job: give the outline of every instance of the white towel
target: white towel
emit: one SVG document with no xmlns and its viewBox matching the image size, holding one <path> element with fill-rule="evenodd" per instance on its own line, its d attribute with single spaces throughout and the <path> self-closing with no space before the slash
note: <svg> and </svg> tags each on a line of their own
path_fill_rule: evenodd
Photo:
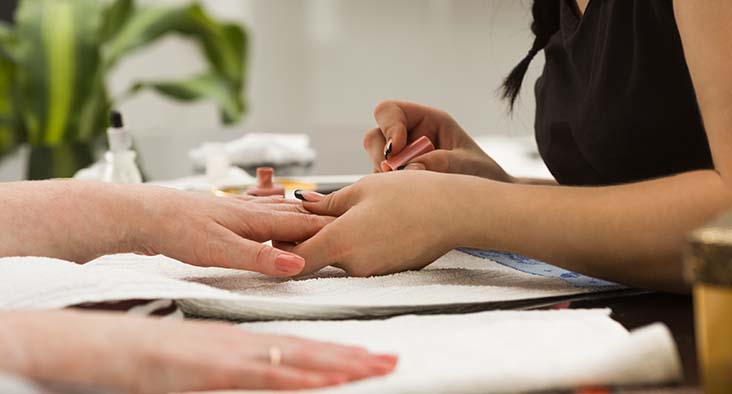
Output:
<svg viewBox="0 0 732 394">
<path fill-rule="evenodd" d="M 573 273 L 536 261 L 509 254 L 483 251 L 452 251 L 423 270 L 369 278 L 350 278 L 341 270 L 329 267 L 312 276 L 295 280 L 273 278 L 250 272 L 211 268 L 194 267 L 160 256 L 149 258 L 131 255 L 108 256 L 91 263 L 90 267 L 100 269 L 110 266 L 208 285 L 241 296 L 236 300 L 201 299 L 179 299 L 179 304 L 183 310 L 192 315 L 210 317 L 222 317 L 246 320 L 305 319 L 303 320 L 385 316 L 479 304 L 491 304 L 495 307 L 504 307 L 506 302 L 584 294 L 606 290 L 617 290 L 620 286 Z"/>
<path fill-rule="evenodd" d="M 364 346 L 373 351 L 395 353 L 401 357 L 395 374 L 325 391 L 344 394 L 375 393 L 386 394 L 427 393 L 455 394 L 470 393 L 501 393 L 610 384 L 637 384 L 675 382 L 682 378 L 681 365 L 674 341 L 664 324 L 655 324 L 630 333 L 609 317 L 609 310 L 592 310 L 533 311 L 529 312 L 497 311 L 466 315 L 406 316 L 380 321 L 289 322 L 253 323 L 240 325 L 243 329 L 276 334 L 295 334 L 310 338 Z"/>
<path fill-rule="evenodd" d="M 237 165 L 246 167 L 266 163 L 273 165 L 280 165 L 298 163 L 308 164 L 315 160 L 317 154 L 310 146 L 310 140 L 307 134 L 248 133 L 242 137 L 224 144 L 224 148 L 231 163 Z M 206 159 L 206 153 L 203 145 L 189 152 L 189 157 L 197 167 L 203 167 Z"/>
<path fill-rule="evenodd" d="M 295 280 L 279 279 L 244 271 L 194 267 L 162 256 L 148 257 L 132 255 L 107 256 L 83 266 L 52 259 L 28 258 L 0 259 L 0 277 L 6 284 L 0 287 L 0 308 L 55 308 L 91 302 L 115 301 L 129 299 L 175 299 L 187 313 L 197 316 L 249 320 L 296 319 L 316 319 L 374 317 L 478 304 L 502 308 L 506 302 L 582 294 L 619 288 L 615 285 L 574 274 L 542 263 L 509 255 L 478 251 L 453 251 L 423 270 L 371 278 L 347 278 L 339 269 L 327 268 L 315 276 Z"/>
<path fill-rule="evenodd" d="M 270 278 L 253 273 L 212 268 L 193 267 L 164 257 L 144 257 L 129 255 L 109 256 L 84 266 L 53 259 L 24 257 L 0 259 L 0 309 L 33 309 L 56 308 L 86 303 L 133 299 L 176 299 L 190 313 L 200 316 L 234 319 L 281 319 L 296 318 L 319 319 L 360 316 L 382 316 L 401 311 L 419 311 L 431 306 L 512 300 L 585 293 L 618 287 L 524 259 L 513 260 L 498 256 L 503 264 L 484 259 L 491 254 L 453 251 L 425 270 L 369 279 L 344 278 L 337 269 L 324 270 L 320 277 L 295 281 Z M 381 321 L 291 322 L 246 324 L 243 328 L 278 333 L 289 333 L 337 342 L 365 345 L 374 351 L 398 353 L 402 358 L 397 374 L 336 389 L 344 393 L 446 393 L 499 392 L 604 383 L 653 383 L 677 380 L 681 373 L 672 340 L 663 326 L 657 326 L 631 335 L 608 317 L 608 311 L 550 311 L 546 312 L 495 312 L 455 316 L 407 316 Z M 547 277 L 531 272 L 546 272 Z"/>
</svg>

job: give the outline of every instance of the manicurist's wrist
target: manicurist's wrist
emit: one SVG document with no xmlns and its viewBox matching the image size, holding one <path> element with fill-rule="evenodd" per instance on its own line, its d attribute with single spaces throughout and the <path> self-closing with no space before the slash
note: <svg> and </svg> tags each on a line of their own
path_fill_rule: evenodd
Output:
<svg viewBox="0 0 732 394">
<path fill-rule="evenodd" d="M 460 224 L 454 237 L 454 247 L 465 247 L 487 249 L 499 247 L 500 241 L 498 237 L 501 230 L 501 223 L 506 215 L 504 205 L 511 187 L 516 187 L 513 184 L 471 176 L 459 176 L 452 182 L 453 188 L 452 196 L 454 196 L 453 221 Z"/>
</svg>

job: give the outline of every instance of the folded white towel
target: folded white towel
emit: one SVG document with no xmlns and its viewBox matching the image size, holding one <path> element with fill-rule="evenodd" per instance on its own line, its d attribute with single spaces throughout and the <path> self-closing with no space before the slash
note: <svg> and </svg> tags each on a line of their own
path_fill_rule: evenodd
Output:
<svg viewBox="0 0 732 394">
<path fill-rule="evenodd" d="M 609 317 L 609 310 L 524 311 L 497 311 L 466 315 L 406 316 L 380 321 L 288 322 L 255 323 L 243 324 L 242 328 L 261 332 L 304 336 L 315 339 L 360 345 L 377 352 L 397 353 L 400 357 L 398 368 L 392 375 L 324 391 L 343 394 L 372 393 L 388 394 L 425 393 L 457 394 L 468 393 L 503 393 L 594 385 L 659 383 L 678 381 L 682 375 L 680 362 L 673 339 L 664 324 L 655 324 L 631 333 Z"/>
<path fill-rule="evenodd" d="M 488 307 L 504 307 L 506 302 L 583 294 L 618 288 L 618 286 L 565 271 L 549 265 L 511 255 L 480 251 L 452 251 L 423 270 L 370 278 L 348 278 L 340 269 L 328 268 L 311 277 L 294 280 L 274 278 L 251 272 L 213 268 L 194 267 L 163 256 L 148 257 L 133 255 L 107 256 L 82 266 L 59 260 L 40 258 L 0 258 L 0 277 L 4 283 L 0 288 L 0 308 L 55 308 L 87 303 L 136 299 L 175 299 L 186 313 L 198 316 L 248 320 L 292 319 L 324 319 L 390 315 L 478 304 Z"/>
<path fill-rule="evenodd" d="M 310 140 L 308 135 L 304 134 L 249 133 L 238 139 L 225 143 L 224 148 L 231 163 L 237 165 L 246 167 L 263 164 L 278 165 L 301 163 L 306 164 L 315 160 L 317 154 L 310 146 Z M 206 152 L 203 145 L 189 152 L 189 156 L 196 166 L 204 168 L 206 160 Z"/>
<path fill-rule="evenodd" d="M 391 315 L 399 313 L 440 310 L 448 307 L 481 304 L 496 307 L 505 306 L 506 302 L 583 294 L 621 288 L 616 285 L 569 272 L 549 265 L 510 254 L 471 250 L 450 252 L 423 270 L 370 278 L 350 278 L 336 268 L 327 268 L 312 276 L 295 280 L 272 278 L 250 272 L 211 268 L 193 267 L 162 256 L 146 257 L 131 255 L 107 256 L 85 266 L 84 270 L 126 269 L 139 275 L 146 274 L 196 283 L 221 290 L 236 299 L 178 297 L 179 305 L 189 314 L 211 317 L 222 317 L 253 320 L 286 319 L 320 319 Z"/>
</svg>

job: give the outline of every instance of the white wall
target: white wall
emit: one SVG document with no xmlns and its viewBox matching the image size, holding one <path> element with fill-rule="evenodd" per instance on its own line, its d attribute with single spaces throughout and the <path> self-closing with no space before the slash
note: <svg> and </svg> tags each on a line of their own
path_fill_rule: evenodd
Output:
<svg viewBox="0 0 732 394">
<path fill-rule="evenodd" d="M 150 93 L 141 94 L 121 106 L 139 139 L 170 138 L 189 141 L 189 146 L 205 139 L 224 139 L 249 130 L 309 132 L 315 141 L 328 141 L 336 129 L 341 141 L 359 146 L 362 132 L 373 125 L 372 108 L 383 98 L 403 98 L 449 110 L 473 134 L 499 133 L 526 134 L 532 131 L 534 102 L 531 89 L 542 62 L 537 59 L 532 66 L 522 100 L 513 117 L 507 115 L 505 104 L 497 99 L 495 92 L 503 78 L 530 48 L 530 2 L 507 0 L 204 0 L 206 7 L 217 16 L 245 23 L 253 37 L 247 96 L 251 107 L 245 122 L 233 131 L 221 132 L 215 107 L 207 103 L 180 106 Z M 111 78 L 112 90 L 119 92 L 138 78 L 173 78 L 202 70 L 203 64 L 192 44 L 177 38 L 167 38 L 152 47 L 136 53 L 121 64 Z M 156 176 L 178 175 L 176 171 L 156 165 Z M 188 0 L 146 0 L 150 3 L 187 4 Z M 181 152 L 169 154 L 174 157 L 185 155 Z M 174 161 L 170 166 L 181 166 Z"/>
<path fill-rule="evenodd" d="M 309 129 L 325 125 L 341 125 L 365 128 L 371 125 L 371 108 L 383 98 L 404 98 L 437 106 L 452 112 L 468 129 L 478 133 L 506 132 L 525 133 L 531 130 L 533 106 L 530 84 L 513 122 L 506 116 L 504 104 L 495 98 L 495 90 L 506 73 L 526 52 L 530 45 L 528 2 L 501 0 L 209 0 L 204 3 L 215 15 L 244 22 L 252 33 L 253 47 L 248 95 L 252 108 L 245 125 L 246 129 L 290 130 Z M 138 77 L 173 77 L 198 70 L 203 66 L 193 46 L 178 39 L 167 39 L 154 47 L 132 56 L 115 73 L 113 84 L 117 90 Z M 178 106 L 146 93 L 123 106 L 138 127 L 169 128 L 210 128 L 218 119 L 211 105 Z M 170 0 L 166 3 L 184 3 L 188 0 Z M 534 74 L 540 64 L 537 60 L 533 68 Z"/>
</svg>

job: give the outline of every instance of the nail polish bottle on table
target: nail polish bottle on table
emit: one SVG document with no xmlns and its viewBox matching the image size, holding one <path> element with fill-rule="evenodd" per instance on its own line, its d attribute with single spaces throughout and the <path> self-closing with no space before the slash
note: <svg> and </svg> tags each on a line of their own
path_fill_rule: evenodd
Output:
<svg viewBox="0 0 732 394">
<path fill-rule="evenodd" d="M 258 197 L 277 196 L 285 197 L 285 188 L 280 185 L 274 184 L 273 180 L 274 178 L 274 169 L 267 167 L 261 167 L 256 170 L 258 185 L 250 188 L 247 190 L 247 194 Z"/>
</svg>

